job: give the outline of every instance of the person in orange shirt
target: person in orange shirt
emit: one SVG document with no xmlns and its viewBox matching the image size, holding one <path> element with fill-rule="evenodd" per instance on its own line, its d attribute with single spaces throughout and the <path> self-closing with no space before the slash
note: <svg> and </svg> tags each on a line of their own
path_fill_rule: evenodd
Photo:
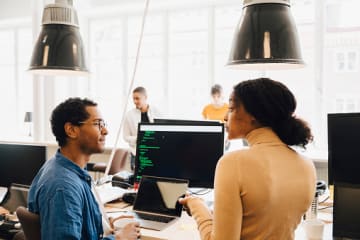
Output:
<svg viewBox="0 0 360 240">
<path fill-rule="evenodd" d="M 224 118 L 228 111 L 229 105 L 225 102 L 224 102 L 222 85 L 216 84 L 211 87 L 211 92 L 212 103 L 209 104 L 204 107 L 202 113 L 204 119 L 207 120 L 216 120 L 222 122 L 224 122 Z M 225 139 L 225 143 L 224 141 L 225 150 L 228 150 L 230 146 L 230 140 L 229 142 L 226 136 Z"/>
<path fill-rule="evenodd" d="M 228 104 L 224 102 L 223 95 L 223 90 L 221 86 L 222 85 L 216 84 L 211 87 L 211 91 L 212 103 L 209 104 L 204 107 L 202 113 L 204 119 L 209 120 L 217 120 L 223 122 L 224 122 L 224 117 L 228 110 Z"/>
</svg>

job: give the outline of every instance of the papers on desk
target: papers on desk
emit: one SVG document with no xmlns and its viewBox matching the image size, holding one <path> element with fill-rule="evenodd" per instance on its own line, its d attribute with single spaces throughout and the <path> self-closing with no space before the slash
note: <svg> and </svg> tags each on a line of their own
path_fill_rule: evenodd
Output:
<svg viewBox="0 0 360 240">
<path fill-rule="evenodd" d="M 97 186 L 95 187 L 98 194 L 102 203 L 107 203 L 113 201 L 122 197 L 124 193 L 132 192 L 134 190 L 129 190 L 114 186 L 111 185 L 111 183 L 109 184 L 104 184 L 100 186 Z"/>
<path fill-rule="evenodd" d="M 2 203 L 7 193 L 8 189 L 7 187 L 1 187 L 0 185 L 0 203 Z"/>
</svg>

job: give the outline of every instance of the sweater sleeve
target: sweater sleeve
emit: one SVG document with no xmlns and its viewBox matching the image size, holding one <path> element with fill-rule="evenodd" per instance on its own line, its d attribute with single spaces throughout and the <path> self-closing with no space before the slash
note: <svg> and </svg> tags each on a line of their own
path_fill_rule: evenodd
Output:
<svg viewBox="0 0 360 240">
<path fill-rule="evenodd" d="M 203 200 L 199 198 L 194 198 L 189 201 L 188 206 L 191 210 L 191 213 L 197 224 L 201 237 L 202 240 L 212 239 L 211 238 L 211 237 L 213 217 L 210 211 Z"/>
<path fill-rule="evenodd" d="M 189 201 L 188 205 L 194 218 L 197 223 L 200 234 L 202 240 L 221 240 L 225 239 L 230 240 L 240 240 L 242 221 L 242 206 L 239 189 L 239 179 L 236 173 L 236 168 L 232 163 L 236 162 L 229 159 L 224 159 L 227 157 L 223 157 L 218 163 L 215 174 L 214 197 L 214 215 L 212 215 L 210 211 L 202 200 L 196 198 Z"/>
<path fill-rule="evenodd" d="M 239 240 L 241 236 L 243 209 L 241 197 L 241 172 L 238 172 L 242 169 L 238 166 L 239 162 L 232 154 L 226 154 L 219 161 L 216 168 L 214 188 L 214 215 L 213 238 L 217 240 L 223 239 L 232 240 Z"/>
</svg>

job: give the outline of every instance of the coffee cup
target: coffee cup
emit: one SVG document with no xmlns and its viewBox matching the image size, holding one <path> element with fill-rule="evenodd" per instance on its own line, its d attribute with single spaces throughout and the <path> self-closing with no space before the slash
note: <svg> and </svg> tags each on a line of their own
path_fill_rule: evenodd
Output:
<svg viewBox="0 0 360 240">
<path fill-rule="evenodd" d="M 308 219 L 303 222 L 303 224 L 306 236 L 308 240 L 319 240 L 323 239 L 324 225 L 325 225 L 324 222 L 318 219 Z"/>
</svg>

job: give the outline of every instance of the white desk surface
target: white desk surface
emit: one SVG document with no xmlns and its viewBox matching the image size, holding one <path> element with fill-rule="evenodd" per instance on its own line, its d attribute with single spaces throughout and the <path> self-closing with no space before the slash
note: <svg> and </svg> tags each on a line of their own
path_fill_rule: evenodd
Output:
<svg viewBox="0 0 360 240">
<path fill-rule="evenodd" d="M 142 240 L 166 240 L 164 239 L 171 240 L 200 240 L 200 236 L 197 227 L 196 222 L 189 216 L 183 211 L 182 217 L 177 221 L 173 224 L 161 231 L 157 231 L 145 229 L 141 229 Z M 323 240 L 332 240 L 332 224 L 330 223 L 325 224 Z M 295 232 L 295 240 L 306 240 L 305 233 L 302 224 L 300 224 Z M 325 212 L 319 212 L 318 217 L 319 219 L 327 221 L 331 221 L 332 213 L 329 211 Z M 124 208 L 130 210 L 132 208 Z"/>
</svg>

